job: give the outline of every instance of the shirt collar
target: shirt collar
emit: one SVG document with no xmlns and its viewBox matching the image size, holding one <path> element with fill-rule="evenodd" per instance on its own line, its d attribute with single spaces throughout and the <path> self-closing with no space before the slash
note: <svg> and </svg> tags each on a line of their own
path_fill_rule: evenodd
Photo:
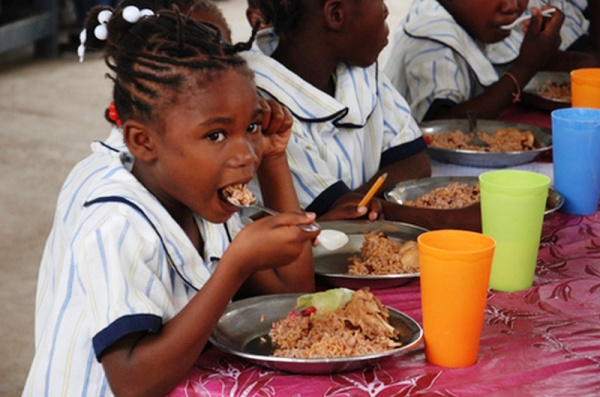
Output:
<svg viewBox="0 0 600 397">
<path fill-rule="evenodd" d="M 270 56 L 276 47 L 277 36 L 270 32 L 265 31 L 259 37 L 257 43 L 252 49 L 244 54 L 249 64 L 254 71 L 257 85 L 261 91 L 265 92 L 287 106 L 298 119 L 305 121 L 325 121 L 330 120 L 337 124 L 344 125 L 364 126 L 376 106 L 378 93 L 377 87 L 378 81 L 378 73 L 376 64 L 366 68 L 361 68 L 346 64 L 340 64 L 335 71 L 335 96 L 331 96 L 310 84 Z"/>
<path fill-rule="evenodd" d="M 92 148 L 95 153 L 110 156 L 109 165 L 113 170 L 108 177 L 98 181 L 90 191 L 90 195 L 86 198 L 86 202 L 110 202 L 128 205 L 137 210 L 150 223 L 160 239 L 173 267 L 189 286 L 199 290 L 208 279 L 216 263 L 222 256 L 230 241 L 233 237 L 225 224 L 214 224 L 196 216 L 197 223 L 204 240 L 204 258 L 200 255 L 185 233 L 153 194 L 144 187 L 133 175 L 127 167 L 127 161 L 123 161 L 131 156 L 123 141 L 121 131 L 117 128 L 112 131 L 108 139 L 104 142 L 94 142 Z M 235 214 L 229 222 L 235 225 L 234 230 L 238 229 L 239 215 Z"/>
</svg>

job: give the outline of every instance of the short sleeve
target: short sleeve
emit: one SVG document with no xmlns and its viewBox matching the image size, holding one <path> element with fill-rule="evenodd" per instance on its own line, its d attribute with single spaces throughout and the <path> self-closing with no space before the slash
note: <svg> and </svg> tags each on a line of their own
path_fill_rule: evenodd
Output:
<svg viewBox="0 0 600 397">
<path fill-rule="evenodd" d="M 447 57 L 441 59 L 431 60 L 412 65 L 409 69 L 407 79 L 412 98 L 413 98 L 412 105 L 413 115 L 421 121 L 434 101 L 438 99 L 458 103 L 468 100 L 471 90 L 468 72 L 468 67 L 456 59 Z"/>
<path fill-rule="evenodd" d="M 301 206 L 307 208 L 318 197 L 325 191 L 333 186 L 343 185 L 342 191 L 338 192 L 341 194 L 350 190 L 342 181 L 343 177 L 342 164 L 339 164 L 337 173 L 335 173 L 336 167 L 328 163 L 327 159 L 335 159 L 335 156 L 328 156 L 326 144 L 315 144 L 315 138 L 305 131 L 301 122 L 294 122 L 292 129 L 292 134 L 286 152 L 292 173 L 297 195 Z M 324 209 L 328 205 L 323 205 Z"/>
<path fill-rule="evenodd" d="M 142 331 L 149 332 L 158 332 L 164 319 L 175 312 L 173 308 L 176 304 L 173 291 L 172 278 L 165 252 L 158 236 L 151 228 L 144 224 L 145 220 L 137 214 L 124 215 L 132 210 L 120 208 L 109 214 L 83 237 L 83 249 L 78 260 L 78 277 L 85 294 L 90 316 L 91 330 L 95 353 L 98 358 L 103 351 L 121 337 L 130 333 Z"/>
</svg>

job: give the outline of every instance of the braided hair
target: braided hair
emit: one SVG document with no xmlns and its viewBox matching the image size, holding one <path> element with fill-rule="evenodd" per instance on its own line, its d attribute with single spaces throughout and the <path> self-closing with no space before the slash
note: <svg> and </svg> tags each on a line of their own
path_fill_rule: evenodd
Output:
<svg viewBox="0 0 600 397">
<path fill-rule="evenodd" d="M 86 33 L 86 47 L 104 49 L 104 60 L 113 74 L 106 74 L 114 82 L 113 95 L 114 104 L 122 122 L 133 119 L 149 123 L 156 123 L 160 121 L 157 111 L 176 102 L 179 96 L 187 89 L 191 89 L 204 81 L 212 80 L 216 75 L 232 68 L 236 69 L 252 78 L 252 73 L 243 59 L 237 53 L 250 47 L 251 41 L 234 45 L 226 43 L 215 26 L 190 19 L 182 14 L 172 2 L 167 0 L 124 0 L 113 10 L 109 7 L 101 6 L 94 7 L 87 16 L 84 28 Z M 126 20 L 123 12 L 129 5 L 136 10 L 150 11 L 133 23 Z M 105 23 L 105 39 L 95 33 L 95 29 L 106 19 L 106 10 L 113 12 Z"/>
</svg>

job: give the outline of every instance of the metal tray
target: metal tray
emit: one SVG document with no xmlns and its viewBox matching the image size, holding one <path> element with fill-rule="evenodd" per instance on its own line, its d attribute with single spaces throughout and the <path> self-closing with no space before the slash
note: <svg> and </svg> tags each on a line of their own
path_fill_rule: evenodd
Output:
<svg viewBox="0 0 600 397">
<path fill-rule="evenodd" d="M 521 101 L 525 104 L 538 109 L 550 111 L 571 106 L 571 100 L 563 100 L 547 98 L 539 94 L 538 90 L 548 81 L 560 84 L 570 82 L 570 74 L 567 72 L 555 72 L 543 71 L 537 73 L 528 83 L 523 89 Z"/>
<path fill-rule="evenodd" d="M 552 149 L 552 137 L 549 129 L 534 125 L 519 123 L 490 120 L 477 120 L 477 130 L 491 135 L 497 130 L 503 128 L 514 128 L 524 131 L 530 130 L 535 137 L 534 149 L 529 151 L 495 152 L 488 152 L 469 150 L 428 147 L 427 151 L 431 158 L 438 161 L 462 165 L 482 167 L 501 168 L 532 162 L 541 154 Z M 469 129 L 468 119 L 446 119 L 419 123 L 419 125 L 423 134 L 435 134 L 459 130 L 467 133 Z"/>
<path fill-rule="evenodd" d="M 442 177 L 436 177 L 408 180 L 398 183 L 384 191 L 384 197 L 387 201 L 396 203 L 402 205 L 407 201 L 414 200 L 436 188 L 444 187 L 454 182 L 463 183 L 473 186 L 478 183 L 478 177 L 468 176 L 444 176 Z M 555 211 L 561 208 L 564 202 L 563 196 L 557 191 L 551 187 L 549 189 L 545 213 L 546 215 Z M 446 209 L 436 209 L 440 211 L 450 211 Z"/>
<path fill-rule="evenodd" d="M 329 229 L 340 230 L 348 235 L 349 241 L 345 246 L 337 250 L 329 251 L 319 246 L 313 248 L 316 276 L 330 285 L 336 287 L 344 287 L 354 289 L 365 287 L 373 289 L 391 288 L 406 284 L 419 277 L 420 273 L 393 274 L 383 275 L 347 275 L 351 257 L 359 254 L 366 234 L 375 230 L 380 230 L 384 232 L 390 237 L 403 242 L 411 240 L 416 241 L 417 237 L 428 230 L 418 226 L 405 223 L 386 221 L 378 221 L 348 220 L 346 221 L 334 221 L 320 222 L 322 229 Z"/>
<path fill-rule="evenodd" d="M 402 346 L 382 353 L 367 355 L 337 358 L 301 359 L 276 357 L 272 355 L 273 349 L 268 333 L 273 323 L 286 317 L 295 306 L 297 297 L 302 294 L 281 294 L 256 297 L 233 302 L 226 309 L 210 338 L 211 342 L 217 347 L 227 352 L 247 360 L 255 364 L 272 369 L 304 374 L 323 374 L 350 371 L 369 366 L 388 358 L 399 355 L 421 343 L 423 336 L 423 330 L 417 322 L 405 314 L 392 308 L 388 307 L 390 324 L 400 331 Z"/>
</svg>

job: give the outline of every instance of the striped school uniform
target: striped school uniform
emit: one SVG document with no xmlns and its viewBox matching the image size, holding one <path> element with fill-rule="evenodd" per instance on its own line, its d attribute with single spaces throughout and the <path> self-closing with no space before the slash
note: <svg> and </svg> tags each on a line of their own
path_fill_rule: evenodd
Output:
<svg viewBox="0 0 600 397">
<path fill-rule="evenodd" d="M 189 301 L 210 277 L 212 268 L 231 241 L 228 229 L 235 233 L 240 227 L 237 217 L 232 218 L 229 225 L 216 225 L 197 219 L 206 246 L 203 260 L 184 232 L 159 202 L 129 171 L 132 162 L 124 144 L 120 130 L 115 128 L 107 141 L 92 143 L 92 154 L 73 169 L 60 192 L 54 223 L 45 247 L 39 274 L 36 301 L 35 339 L 36 351 L 22 396 L 113 396 L 98 357 L 122 336 L 138 331 L 158 333 L 164 323 L 174 317 Z"/>
<path fill-rule="evenodd" d="M 320 215 L 340 196 L 361 186 L 377 173 L 380 168 L 408 157 L 426 149 L 421 133 L 406 102 L 379 71 L 376 64 L 365 69 L 341 63 L 335 71 L 335 96 L 331 96 L 314 87 L 271 57 L 272 42 L 263 40 L 244 55 L 255 75 L 256 84 L 262 96 L 274 99 L 288 107 L 294 118 L 292 133 L 287 150 L 288 161 L 291 169 L 296 190 L 301 206 Z M 268 35 L 262 35 L 263 39 L 273 38 Z"/>
<path fill-rule="evenodd" d="M 435 110 L 437 106 L 451 106 L 468 100 L 484 91 L 486 87 L 498 80 L 498 71 L 486 56 L 485 45 L 472 38 L 436 0 L 415 0 L 412 5 L 405 20 L 394 30 L 390 44 L 390 50 L 384 64 L 384 71 L 398 90 L 406 99 L 410 105 L 413 116 L 418 120 L 427 119 L 427 113 Z"/>
</svg>

